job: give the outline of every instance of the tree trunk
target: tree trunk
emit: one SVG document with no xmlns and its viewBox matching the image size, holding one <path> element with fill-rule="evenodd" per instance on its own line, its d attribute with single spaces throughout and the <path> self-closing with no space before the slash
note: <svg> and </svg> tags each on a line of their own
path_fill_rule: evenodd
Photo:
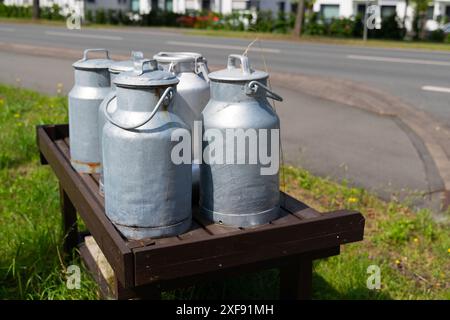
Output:
<svg viewBox="0 0 450 320">
<path fill-rule="evenodd" d="M 33 0 L 33 10 L 32 15 L 33 13 L 33 19 L 39 19 L 40 15 L 40 1 L 38 0 Z"/>
<path fill-rule="evenodd" d="M 305 8 L 305 0 L 299 0 L 297 9 L 296 22 L 295 20 L 294 34 L 296 37 L 300 37 L 302 33 L 303 24 Z"/>
</svg>

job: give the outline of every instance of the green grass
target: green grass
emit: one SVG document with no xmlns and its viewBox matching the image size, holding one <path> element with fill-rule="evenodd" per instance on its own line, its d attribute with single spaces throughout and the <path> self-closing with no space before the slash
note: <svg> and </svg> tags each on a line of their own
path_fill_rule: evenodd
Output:
<svg viewBox="0 0 450 320">
<path fill-rule="evenodd" d="M 66 285 L 65 271 L 68 265 L 62 255 L 62 237 L 59 209 L 59 196 L 57 180 L 49 167 L 40 165 L 35 139 L 35 124 L 67 123 L 67 106 L 66 97 L 49 97 L 31 91 L 8 86 L 0 85 L 0 289 L 0 299 L 97 299 L 96 285 L 82 267 L 81 289 L 69 290 Z M 448 278 L 450 245 L 448 225 L 439 225 L 433 222 L 427 209 L 416 214 L 402 204 L 395 202 L 384 202 L 363 190 L 334 183 L 328 180 L 316 177 L 301 169 L 285 167 L 286 191 L 319 210 L 330 210 L 345 208 L 360 210 L 367 219 L 365 238 L 363 242 L 344 246 L 341 255 L 314 263 L 314 299 L 450 299 Z M 191 288 L 163 293 L 166 299 L 184 298 L 191 299 L 206 298 L 276 298 L 278 289 L 277 270 L 270 270 L 229 280 L 199 285 Z M 380 266 L 382 286 L 380 290 L 368 290 L 366 286 L 367 267 L 373 264 Z M 80 261 L 76 258 L 71 264 L 81 265 Z"/>
<path fill-rule="evenodd" d="M 149 28 L 158 29 L 180 33 L 187 35 L 204 36 L 232 38 L 240 38 L 247 39 L 251 41 L 257 38 L 261 40 L 276 40 L 300 42 L 306 42 L 355 46 L 363 46 L 379 48 L 402 49 L 427 50 L 438 51 L 450 51 L 450 43 L 437 43 L 422 41 L 407 41 L 381 40 L 369 39 L 366 43 L 361 39 L 352 38 L 348 39 L 335 37 L 315 36 L 304 35 L 300 38 L 294 37 L 290 34 L 266 33 L 260 32 L 236 31 L 196 29 L 188 28 L 161 27 L 147 27 Z M 36 21 L 24 18 L 0 18 L 0 22 L 50 25 L 55 26 L 65 26 L 65 21 L 38 20 Z M 95 29 L 102 28 L 122 28 L 125 26 L 117 25 L 95 24 L 90 24 L 82 27 Z"/>
</svg>

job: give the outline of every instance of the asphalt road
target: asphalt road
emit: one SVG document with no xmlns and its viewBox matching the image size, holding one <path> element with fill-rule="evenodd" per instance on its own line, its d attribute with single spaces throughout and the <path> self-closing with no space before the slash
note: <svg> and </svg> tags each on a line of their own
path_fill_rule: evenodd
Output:
<svg viewBox="0 0 450 320">
<path fill-rule="evenodd" d="M 442 190 L 442 180 L 428 177 L 424 165 L 423 149 L 415 135 L 401 126 L 393 119 L 379 116 L 351 107 L 279 87 L 274 88 L 284 96 L 285 102 L 277 108 L 282 122 L 282 135 L 285 158 L 288 163 L 300 165 L 318 174 L 338 179 L 346 179 L 387 197 L 393 192 L 420 191 L 430 193 Z M 309 74 L 347 79 L 375 86 L 398 96 L 411 104 L 413 108 L 421 109 L 450 126 L 450 53 L 379 49 L 274 41 L 264 41 L 255 44 L 249 55 L 254 66 L 265 69 L 264 59 L 269 71 Z M 242 53 L 248 45 L 248 40 L 191 36 L 151 29 L 86 29 L 74 31 L 56 27 L 29 25 L 0 24 L 0 44 L 14 43 L 53 48 L 64 48 L 80 50 L 91 47 L 106 47 L 116 54 L 128 55 L 130 49 L 144 51 L 146 57 L 160 51 L 198 51 L 204 53 L 211 65 L 225 65 L 228 53 Z M 58 82 L 63 84 L 63 93 L 67 93 L 73 83 L 71 64 L 74 58 L 60 57 L 42 57 L 20 53 L 0 52 L 0 81 L 13 83 L 51 93 L 56 93 Z M 422 90 L 424 86 L 432 87 L 433 91 Z"/>
</svg>

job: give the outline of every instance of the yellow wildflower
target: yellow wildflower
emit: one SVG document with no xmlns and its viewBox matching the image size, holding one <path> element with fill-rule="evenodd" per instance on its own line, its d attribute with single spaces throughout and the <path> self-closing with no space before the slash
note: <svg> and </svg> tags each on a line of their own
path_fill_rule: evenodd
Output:
<svg viewBox="0 0 450 320">
<path fill-rule="evenodd" d="M 19 118 L 21 116 L 19 115 L 21 114 L 18 113 L 14 114 L 15 119 L 16 118 Z"/>
<path fill-rule="evenodd" d="M 399 265 L 401 263 L 399 259 L 396 259 L 395 262 L 396 265 Z"/>
<path fill-rule="evenodd" d="M 419 240 L 418 238 L 414 238 L 413 240 L 416 244 L 417 242 L 418 244 Z"/>
<path fill-rule="evenodd" d="M 358 199 L 354 197 L 350 197 L 349 199 L 348 197 L 348 202 L 351 203 L 355 203 L 359 200 Z"/>
</svg>

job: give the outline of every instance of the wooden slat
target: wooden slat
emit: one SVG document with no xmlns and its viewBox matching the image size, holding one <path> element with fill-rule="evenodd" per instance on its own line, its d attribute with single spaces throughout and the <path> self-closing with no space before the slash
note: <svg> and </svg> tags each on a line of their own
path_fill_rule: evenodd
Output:
<svg viewBox="0 0 450 320">
<path fill-rule="evenodd" d="M 208 220 L 201 215 L 200 213 L 196 212 L 194 214 L 194 220 L 200 225 L 204 228 L 212 235 L 228 234 L 233 233 L 238 233 L 243 231 L 243 229 L 241 228 L 229 226 L 218 224 Z"/>
<path fill-rule="evenodd" d="M 271 220 L 271 224 L 277 225 L 284 224 L 290 224 L 298 222 L 299 218 L 282 208 L 280 208 L 280 216 L 276 219 L 272 221 Z"/>
<path fill-rule="evenodd" d="M 54 171 L 68 196 L 97 242 L 115 271 L 118 278 L 126 288 L 134 284 L 133 265 L 133 258 L 131 250 L 127 247 L 124 241 L 111 223 L 104 214 L 103 210 L 92 193 L 88 189 L 78 173 L 74 170 L 59 149 L 47 134 L 44 127 L 37 127 L 38 143 L 40 150 Z"/>
<path fill-rule="evenodd" d="M 88 188 L 92 193 L 101 206 L 103 211 L 104 211 L 104 199 L 99 193 L 99 187 L 97 182 L 93 179 L 92 175 L 80 173 L 81 174 L 79 174 L 81 178 L 85 183 Z M 70 163 L 70 151 L 66 141 L 68 139 L 63 139 L 65 140 L 56 140 L 54 143 L 56 144 L 63 154 L 66 160 L 66 161 Z"/>
<path fill-rule="evenodd" d="M 192 221 L 191 227 L 189 231 L 185 233 L 178 236 L 179 240 L 190 240 L 194 239 L 198 240 L 210 237 L 210 234 L 200 225 L 195 221 Z"/>
<path fill-rule="evenodd" d="M 270 228 L 260 228 L 245 232 L 212 236 L 208 241 L 185 242 L 183 246 L 176 246 L 156 247 L 151 250 L 135 250 L 136 285 L 142 284 L 160 279 L 211 271 L 218 268 L 224 268 L 242 264 L 310 251 L 334 247 L 347 242 L 361 240 L 363 236 L 364 220 L 361 214 L 353 212 L 336 212 L 325 215 L 319 219 L 301 220 L 296 224 L 286 225 L 275 225 Z"/>
</svg>

